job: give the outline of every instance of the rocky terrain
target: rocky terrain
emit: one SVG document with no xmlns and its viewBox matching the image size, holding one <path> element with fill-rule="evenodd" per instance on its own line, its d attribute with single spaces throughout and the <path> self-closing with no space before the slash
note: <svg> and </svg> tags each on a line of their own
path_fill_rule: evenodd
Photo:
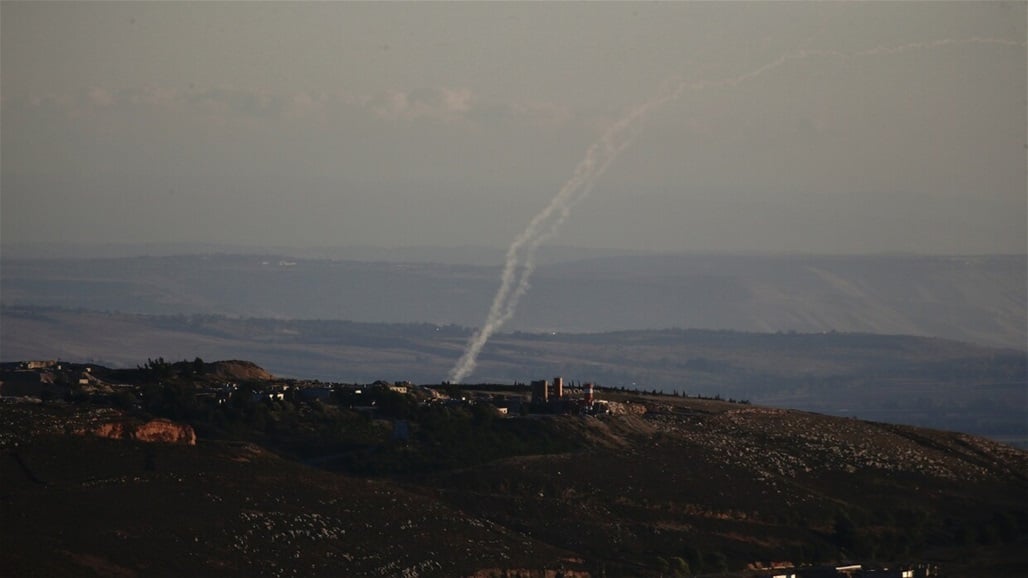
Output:
<svg viewBox="0 0 1028 578">
<path fill-rule="evenodd" d="M 119 373 L 91 367 L 99 382 L 136 376 L 142 396 L 136 407 L 100 393 L 61 400 L 0 404 L 0 566 L 11 576 L 557 576 L 762 575 L 758 569 L 773 561 L 797 565 L 857 561 L 867 566 L 925 562 L 940 565 L 944 576 L 1024 576 L 1028 569 L 1022 546 L 1028 535 L 1028 453 L 974 436 L 707 399 L 602 390 L 596 395 L 627 410 L 617 415 L 498 415 L 489 401 L 518 394 L 517 387 L 481 388 L 359 386 L 376 394 L 373 415 L 349 408 L 346 395 L 315 401 L 256 396 L 296 382 L 252 379 L 248 388 L 219 405 L 195 405 L 191 397 L 166 402 L 185 390 L 202 399 L 208 385 L 258 371 L 246 364 L 216 373 L 217 364 L 150 362 L 144 367 Z M 196 439 L 144 435 L 149 430 L 198 433 Z M 410 437 L 396 437 L 398 422 L 406 423 Z M 145 381 L 162 374 L 163 390 Z"/>
<path fill-rule="evenodd" d="M 579 552 L 585 559 L 604 560 L 603 571 L 633 575 L 642 567 L 671 568 L 676 557 L 686 559 L 692 569 L 706 573 L 721 570 L 721 557 L 728 561 L 850 559 L 891 560 L 927 557 L 945 563 L 951 576 L 976 576 L 976 570 L 959 567 L 960 552 L 974 551 L 972 559 L 981 561 L 984 551 L 964 549 L 959 543 L 979 543 L 988 526 L 1010 516 L 1023 520 L 1028 461 L 1023 451 L 970 436 L 765 408 L 732 408 L 727 404 L 693 401 L 664 412 L 655 403 L 644 417 L 616 417 L 598 426 L 623 443 L 607 449 L 500 462 L 467 471 L 443 474 L 435 483 L 450 500 L 471 512 L 503 513 L 503 523 L 528 529 L 532 535 Z M 855 533 L 843 538 L 839 529 L 852 521 Z M 1026 571 L 1023 555 L 1018 568 L 1011 576 Z"/>
<path fill-rule="evenodd" d="M 395 483 L 327 473 L 286 461 L 255 445 L 203 442 L 198 446 L 150 443 L 57 433 L 112 418 L 108 411 L 69 412 L 40 406 L 4 405 L 0 414 L 4 438 L 0 468 L 4 575 L 15 576 L 388 576 L 455 576 L 474 573 L 487 560 L 506 568 L 558 568 L 569 554 L 400 487 Z"/>
</svg>

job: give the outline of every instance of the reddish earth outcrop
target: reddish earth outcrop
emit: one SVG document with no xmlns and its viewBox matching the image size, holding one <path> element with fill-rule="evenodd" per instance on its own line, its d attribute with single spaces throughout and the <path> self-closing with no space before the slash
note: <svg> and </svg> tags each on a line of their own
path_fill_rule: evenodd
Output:
<svg viewBox="0 0 1028 578">
<path fill-rule="evenodd" d="M 91 433 L 96 436 L 117 439 L 131 439 L 144 442 L 151 442 L 190 445 L 196 445 L 196 434 L 191 426 L 180 424 L 164 419 L 155 419 L 141 424 L 127 421 L 118 421 L 105 423 L 93 429 Z"/>
<path fill-rule="evenodd" d="M 141 425 L 134 432 L 132 437 L 137 440 L 147 442 L 175 443 L 177 444 L 196 445 L 196 434 L 191 426 L 160 419 L 155 419 Z"/>
</svg>

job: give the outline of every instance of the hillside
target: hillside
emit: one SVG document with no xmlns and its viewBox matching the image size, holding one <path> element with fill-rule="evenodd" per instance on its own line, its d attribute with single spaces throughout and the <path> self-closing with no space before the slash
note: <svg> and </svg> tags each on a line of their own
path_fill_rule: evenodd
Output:
<svg viewBox="0 0 1028 578">
<path fill-rule="evenodd" d="M 72 403 L 0 404 L 0 506 L 2 510 L 0 565 L 13 575 L 112 576 L 174 575 L 221 576 L 550 576 L 563 569 L 565 576 L 763 575 L 745 567 L 785 561 L 799 565 L 858 560 L 863 566 L 927 563 L 941 567 L 944 576 L 1023 576 L 1028 568 L 1020 547 L 1028 536 L 1028 453 L 972 436 L 712 400 L 600 390 L 596 395 L 628 413 L 601 416 L 537 415 L 504 418 L 491 408 L 496 398 L 524 395 L 524 388 L 390 388 L 385 385 L 335 386 L 336 394 L 322 401 L 303 401 L 302 390 L 322 386 L 286 380 L 252 380 L 220 406 L 202 392 L 220 387 L 215 364 L 151 362 L 138 369 L 115 371 L 89 366 L 98 384 L 118 382 L 143 394 L 135 410 L 94 384 L 70 396 Z M 98 423 L 155 416 L 173 417 L 201 434 L 195 446 L 103 439 L 88 434 Z M 286 386 L 287 397 L 261 399 L 249 393 L 281 391 Z M 474 398 L 475 404 L 449 403 L 447 394 Z M 376 400 L 374 416 L 351 409 Z M 62 364 L 62 371 L 83 372 L 86 366 Z M 396 437 L 400 417 L 410 435 Z M 371 398 L 353 402 L 356 390 Z"/>
<path fill-rule="evenodd" d="M 533 375 L 585 376 L 601 385 L 731 397 L 771 405 L 986 435 L 1015 443 L 1028 443 L 1024 412 L 1028 404 L 1028 363 L 1025 352 L 920 337 L 836 333 L 814 334 L 769 334 L 692 330 L 626 331 L 596 334 L 497 334 L 483 350 L 473 380 L 509 383 Z M 380 379 L 433 383 L 443 380 L 462 350 L 470 333 L 466 328 L 425 324 L 374 324 L 333 321 L 233 318 L 209 315 L 179 316 L 148 316 L 51 309 L 7 307 L 0 310 L 0 359 L 82 359 L 115 367 L 131 367 L 155 354 L 169 358 L 252 359 L 276 375 L 339 381 L 371 382 Z"/>
<path fill-rule="evenodd" d="M 558 567 L 567 553 L 462 512 L 441 502 L 407 490 L 394 483 L 331 474 L 286 461 L 256 446 L 205 442 L 196 447 L 145 444 L 57 434 L 4 448 L 0 460 L 2 487 L 2 565 L 7 576 L 340 576 L 461 576 L 478 570 L 478 558 L 515 567 Z M 0 412 L 8 435 L 13 409 L 6 405 Z M 41 420 L 40 411 L 27 419 Z"/>
</svg>

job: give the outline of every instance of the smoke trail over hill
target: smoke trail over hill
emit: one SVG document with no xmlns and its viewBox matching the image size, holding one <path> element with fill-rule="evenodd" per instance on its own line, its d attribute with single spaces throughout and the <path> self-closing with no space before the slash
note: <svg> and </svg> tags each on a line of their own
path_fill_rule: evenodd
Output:
<svg viewBox="0 0 1028 578">
<path fill-rule="evenodd" d="M 450 381 L 459 382 L 473 371 L 478 354 L 490 336 L 512 316 L 520 299 L 529 288 L 529 279 L 535 268 L 535 254 L 542 242 L 555 235 L 575 204 L 585 198 L 613 160 L 628 146 L 641 127 L 641 123 L 654 108 L 677 97 L 684 86 L 682 83 L 670 84 L 655 98 L 637 107 L 606 130 L 601 139 L 590 146 L 585 157 L 577 166 L 573 175 L 545 208 L 532 219 L 526 228 L 509 246 L 499 288 L 495 296 L 483 327 L 472 336 L 464 353 L 450 374 Z"/>
<path fill-rule="evenodd" d="M 572 177 L 565 183 L 546 207 L 534 217 L 508 248 L 499 289 L 495 295 L 483 326 L 471 336 L 462 355 L 449 374 L 449 382 L 460 382 L 474 371 L 477 358 L 488 339 L 512 317 L 521 298 L 530 287 L 529 280 L 535 268 L 535 255 L 542 242 L 554 236 L 570 214 L 572 208 L 588 196 L 597 181 L 612 163 L 633 141 L 652 112 L 662 106 L 681 97 L 685 92 L 719 88 L 732 88 L 780 68 L 788 63 L 816 58 L 850 59 L 860 57 L 887 56 L 911 51 L 933 49 L 956 45 L 978 44 L 1023 47 L 1025 43 L 1002 39 L 973 37 L 961 39 L 942 39 L 930 42 L 875 47 L 853 52 L 812 49 L 802 49 L 786 53 L 748 72 L 732 77 L 715 80 L 700 80 L 689 82 L 678 80 L 668 82 L 654 98 L 632 109 L 606 130 L 598 141 L 589 147 L 584 158 L 576 167 Z"/>
</svg>

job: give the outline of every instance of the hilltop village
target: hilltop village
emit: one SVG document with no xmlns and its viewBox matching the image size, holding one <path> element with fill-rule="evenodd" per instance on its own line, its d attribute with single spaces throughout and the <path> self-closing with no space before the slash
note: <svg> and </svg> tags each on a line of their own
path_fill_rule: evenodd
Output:
<svg viewBox="0 0 1028 578">
<path fill-rule="evenodd" d="M 370 384 L 327 383 L 316 381 L 276 378 L 247 361 L 221 361 L 209 364 L 199 360 L 170 363 L 158 357 L 135 369 L 115 370 L 96 365 L 45 360 L 5 363 L 0 366 L 0 400 L 28 402 L 90 400 L 97 402 L 107 401 L 127 409 L 144 407 L 157 385 L 173 387 L 187 385 L 196 402 L 220 405 L 230 402 L 316 402 L 331 403 L 373 416 L 395 417 L 395 403 L 383 403 L 383 397 L 410 396 L 410 401 L 423 405 L 464 406 L 479 405 L 493 409 L 500 416 L 543 414 L 574 415 L 639 414 L 645 412 L 645 405 L 597 398 L 597 392 L 627 393 L 625 389 L 607 390 L 592 383 L 567 382 L 561 377 L 531 382 L 528 386 L 495 384 L 458 385 L 445 382 L 435 385 L 416 385 L 408 381 L 398 382 L 377 381 Z M 650 395 L 663 395 L 654 390 Z"/>
<path fill-rule="evenodd" d="M 249 361 L 166 361 L 157 357 L 129 370 L 50 360 L 0 365 L 0 473 L 5 490 L 2 564 L 19 575 L 46 567 L 51 575 L 91 575 L 89 568 L 121 568 L 119 575 L 145 575 L 161 557 L 184 573 L 216 576 L 719 576 L 773 578 L 980 576 L 1018 576 L 1025 565 L 1019 547 L 1028 536 L 1028 512 L 1022 503 L 1028 471 L 1026 452 L 971 436 L 753 406 L 745 401 L 627 391 L 557 378 L 507 385 L 416 385 L 405 381 L 347 384 L 276 378 Z M 98 509 L 90 518 L 71 520 L 72 503 Z M 154 549 L 155 536 L 172 536 L 174 540 Z"/>
</svg>

